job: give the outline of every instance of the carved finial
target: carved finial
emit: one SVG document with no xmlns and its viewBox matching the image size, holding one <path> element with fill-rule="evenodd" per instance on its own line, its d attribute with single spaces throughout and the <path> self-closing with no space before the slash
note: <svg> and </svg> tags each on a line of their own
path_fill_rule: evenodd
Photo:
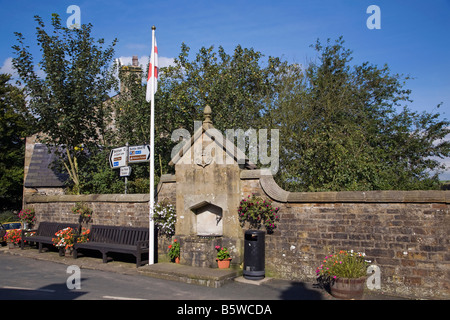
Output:
<svg viewBox="0 0 450 320">
<path fill-rule="evenodd" d="M 212 112 L 211 107 L 208 105 L 206 105 L 204 109 L 204 119 L 203 124 L 213 125 L 212 124 L 211 116 Z"/>
</svg>

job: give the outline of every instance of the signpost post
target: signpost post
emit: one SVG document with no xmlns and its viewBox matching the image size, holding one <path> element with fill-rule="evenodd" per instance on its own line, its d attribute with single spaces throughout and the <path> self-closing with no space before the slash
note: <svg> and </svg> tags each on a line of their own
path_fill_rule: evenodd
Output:
<svg viewBox="0 0 450 320">
<path fill-rule="evenodd" d="M 127 194 L 127 180 L 128 178 L 131 174 L 131 168 L 130 166 L 120 167 L 120 177 L 125 177 L 125 194 Z"/>
<path fill-rule="evenodd" d="M 109 162 L 110 160 L 110 165 L 112 169 L 120 169 L 120 175 L 121 177 L 125 177 L 125 194 L 127 194 L 127 178 L 130 174 L 131 173 L 131 169 L 128 165 L 128 143 L 126 146 L 118 148 L 112 149 L 110 155 Z"/>
</svg>

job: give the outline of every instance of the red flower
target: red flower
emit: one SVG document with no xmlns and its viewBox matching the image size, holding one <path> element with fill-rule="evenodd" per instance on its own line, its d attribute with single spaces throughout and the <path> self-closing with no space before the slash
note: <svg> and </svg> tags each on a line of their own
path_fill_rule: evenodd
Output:
<svg viewBox="0 0 450 320">
<path fill-rule="evenodd" d="M 171 249 L 172 247 L 172 245 L 169 245 L 168 248 Z"/>
</svg>

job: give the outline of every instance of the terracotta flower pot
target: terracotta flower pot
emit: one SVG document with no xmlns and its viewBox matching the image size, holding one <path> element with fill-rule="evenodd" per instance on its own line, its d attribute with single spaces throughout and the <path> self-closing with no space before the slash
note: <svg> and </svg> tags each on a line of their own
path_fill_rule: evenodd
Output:
<svg viewBox="0 0 450 320">
<path fill-rule="evenodd" d="M 330 289 L 332 296 L 341 299 L 350 299 L 357 300 L 362 298 L 366 282 L 367 277 L 353 278 L 339 278 L 339 277 L 331 281 Z"/>
<path fill-rule="evenodd" d="M 222 260 L 216 259 L 216 260 L 218 264 L 218 268 L 221 269 L 226 269 L 230 267 L 230 263 L 232 259 L 230 258 L 226 259 L 224 259 Z"/>
<path fill-rule="evenodd" d="M 180 259 L 181 258 L 177 257 L 174 259 L 175 263 L 179 264 L 180 263 Z"/>
</svg>

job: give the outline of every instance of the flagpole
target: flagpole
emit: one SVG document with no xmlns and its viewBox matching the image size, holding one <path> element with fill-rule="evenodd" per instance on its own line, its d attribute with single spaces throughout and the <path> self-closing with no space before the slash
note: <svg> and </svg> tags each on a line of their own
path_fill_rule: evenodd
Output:
<svg viewBox="0 0 450 320">
<path fill-rule="evenodd" d="M 155 73 L 155 55 L 154 51 L 155 45 L 155 33 L 156 27 L 152 25 L 152 55 L 151 53 L 152 77 L 150 78 L 151 84 L 151 104 L 150 127 L 150 187 L 149 214 L 149 265 L 154 264 L 154 222 L 153 218 L 154 208 L 154 149 L 154 109 Z"/>
</svg>

